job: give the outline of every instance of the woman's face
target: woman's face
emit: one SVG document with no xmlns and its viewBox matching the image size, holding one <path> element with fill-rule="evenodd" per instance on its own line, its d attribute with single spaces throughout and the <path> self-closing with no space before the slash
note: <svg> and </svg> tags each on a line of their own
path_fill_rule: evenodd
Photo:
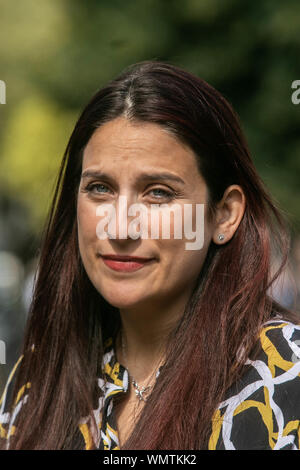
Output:
<svg viewBox="0 0 300 470">
<path fill-rule="evenodd" d="M 118 308 L 130 308 L 164 304 L 183 295 L 188 296 L 202 267 L 212 235 L 212 228 L 206 219 L 208 194 L 205 182 L 198 170 L 195 157 L 192 150 L 181 143 L 158 125 L 150 123 L 132 123 L 125 118 L 120 117 L 103 125 L 94 132 L 84 151 L 82 167 L 82 175 L 78 193 L 77 215 L 79 248 L 82 260 L 87 274 L 95 288 L 109 303 Z M 120 205 L 121 199 L 127 203 L 127 211 L 133 203 L 143 204 L 147 214 L 148 226 L 143 226 L 143 235 L 136 239 L 130 238 L 131 228 L 121 237 L 118 227 L 125 228 L 124 221 L 129 226 L 139 213 L 121 217 Z M 186 243 L 195 243 L 195 239 L 186 239 L 187 230 L 184 229 L 185 203 L 192 208 L 193 222 L 192 229 L 196 230 L 196 223 L 204 235 L 204 243 L 200 249 L 187 249 Z M 99 223 L 108 213 L 100 215 L 100 211 L 106 203 L 115 209 L 116 232 L 109 230 L 112 238 L 100 239 Z M 150 260 L 140 265 L 105 260 L 105 255 L 119 255 L 146 258 Z M 174 218 L 171 211 L 170 223 L 166 214 L 172 207 L 176 207 L 178 216 L 177 229 L 182 228 L 182 238 L 174 238 Z M 204 205 L 204 222 L 199 212 L 196 222 L 196 204 Z M 162 224 L 170 227 L 170 236 L 163 239 Z M 155 238 L 153 234 L 153 225 L 158 231 Z M 142 226 L 137 224 L 136 231 Z M 159 210 L 159 219 L 155 218 Z M 154 221 L 151 227 L 151 216 Z"/>
</svg>

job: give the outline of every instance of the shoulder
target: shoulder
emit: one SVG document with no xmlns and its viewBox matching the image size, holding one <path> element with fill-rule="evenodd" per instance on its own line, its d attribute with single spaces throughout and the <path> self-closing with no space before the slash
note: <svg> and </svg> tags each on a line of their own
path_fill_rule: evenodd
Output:
<svg viewBox="0 0 300 470">
<path fill-rule="evenodd" d="M 13 396 L 16 380 L 17 375 L 22 364 L 24 357 L 25 356 L 21 355 L 15 364 L 10 373 L 0 400 L 0 438 L 3 439 L 9 440 L 10 435 L 15 434 L 15 428 L 14 423 L 17 416 L 20 410 L 23 405 L 27 400 L 27 392 L 31 385 L 30 382 L 24 384 L 17 392 L 15 399 L 13 401 Z M 34 352 L 34 346 L 32 346 L 30 353 Z"/>
<path fill-rule="evenodd" d="M 291 368 L 295 372 L 298 370 L 300 357 L 300 325 L 295 324 L 287 321 L 273 320 L 274 321 L 267 322 L 262 329 L 259 338 L 262 352 L 260 358 L 264 362 L 270 367 L 270 372 L 273 378 L 274 377 L 290 370 Z"/>
<path fill-rule="evenodd" d="M 221 403 L 214 417 L 213 423 L 214 431 L 210 441 L 211 448 L 242 449 L 300 449 L 300 325 L 282 320 L 272 320 L 264 325 L 259 335 L 260 351 L 257 357 L 252 360 L 248 359 L 246 366 L 247 370 L 241 379 L 230 388 L 226 400 Z"/>
</svg>

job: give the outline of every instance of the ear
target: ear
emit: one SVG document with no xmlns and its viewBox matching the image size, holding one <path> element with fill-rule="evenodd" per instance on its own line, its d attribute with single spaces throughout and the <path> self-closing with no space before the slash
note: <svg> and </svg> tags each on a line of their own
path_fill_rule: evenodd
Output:
<svg viewBox="0 0 300 470">
<path fill-rule="evenodd" d="M 217 210 L 215 218 L 215 225 L 213 233 L 213 241 L 217 244 L 223 244 L 227 242 L 232 238 L 240 223 L 244 214 L 246 205 L 246 199 L 243 191 L 241 187 L 237 185 L 231 185 L 226 190 L 221 201 L 217 205 Z M 219 235 L 223 235 L 223 238 L 219 237 Z"/>
</svg>

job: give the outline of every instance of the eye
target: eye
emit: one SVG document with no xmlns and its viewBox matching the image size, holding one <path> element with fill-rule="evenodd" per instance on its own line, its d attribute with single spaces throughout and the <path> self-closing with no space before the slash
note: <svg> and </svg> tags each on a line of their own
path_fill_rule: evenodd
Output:
<svg viewBox="0 0 300 470">
<path fill-rule="evenodd" d="M 165 189 L 159 188 L 154 188 L 150 190 L 148 194 L 156 192 L 157 195 L 158 193 L 158 197 L 156 196 L 155 195 L 155 199 L 160 199 L 158 200 L 164 199 L 169 201 L 173 199 L 174 199 L 175 195 L 173 192 L 164 190 Z"/>
<path fill-rule="evenodd" d="M 104 184 L 100 183 L 99 183 L 91 183 L 86 187 L 86 191 L 89 193 L 97 194 L 108 193 L 106 192 L 111 190 Z M 95 192 L 95 188 L 101 188 L 101 190 L 96 190 Z M 104 192 L 103 190 L 104 188 Z"/>
</svg>

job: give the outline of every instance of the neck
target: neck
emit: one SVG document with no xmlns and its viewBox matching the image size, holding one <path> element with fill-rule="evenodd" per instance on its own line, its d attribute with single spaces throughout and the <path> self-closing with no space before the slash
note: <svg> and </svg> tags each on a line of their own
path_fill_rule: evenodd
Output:
<svg viewBox="0 0 300 470">
<path fill-rule="evenodd" d="M 139 383 L 144 381 L 151 375 L 156 373 L 159 367 L 165 360 L 168 337 L 170 333 L 183 313 L 186 299 L 177 299 L 172 304 L 164 305 L 155 305 L 153 301 L 149 307 L 145 306 L 139 308 L 129 309 L 120 309 L 120 314 L 122 326 L 116 342 L 116 347 L 118 360 L 128 369 L 132 377 Z M 121 335 L 123 335 L 124 350 L 122 347 Z"/>
</svg>

